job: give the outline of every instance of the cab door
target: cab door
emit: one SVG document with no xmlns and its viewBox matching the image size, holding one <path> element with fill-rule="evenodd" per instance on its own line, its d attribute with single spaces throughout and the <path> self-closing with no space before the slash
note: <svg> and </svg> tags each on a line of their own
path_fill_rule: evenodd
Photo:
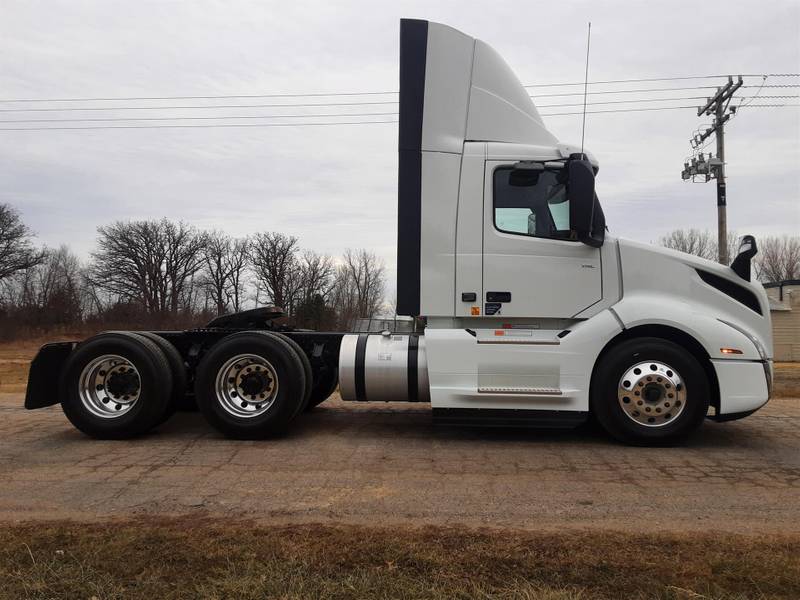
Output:
<svg viewBox="0 0 800 600">
<path fill-rule="evenodd" d="M 599 248 L 593 248 L 569 237 L 569 203 L 562 174 L 552 169 L 521 171 L 508 161 L 486 161 L 485 174 L 483 234 L 483 312 L 485 316 L 541 318 L 570 318 L 602 299 L 602 267 Z"/>
</svg>

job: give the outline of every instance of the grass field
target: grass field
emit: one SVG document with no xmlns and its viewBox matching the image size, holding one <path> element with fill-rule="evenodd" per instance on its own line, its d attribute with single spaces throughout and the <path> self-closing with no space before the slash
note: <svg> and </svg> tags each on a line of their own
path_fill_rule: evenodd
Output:
<svg viewBox="0 0 800 600">
<path fill-rule="evenodd" d="M 637 535 L 598 532 L 553 534 L 435 528 L 375 528 L 348 526 L 256 526 L 243 522 L 188 520 L 146 521 L 111 525 L 37 524 L 7 526 L 0 531 L 0 598 L 148 598 L 277 598 L 288 599 L 327 598 L 358 599 L 385 598 L 477 598 L 569 600 L 658 598 L 663 599 L 724 599 L 765 598 L 796 599 L 800 593 L 800 538 L 696 535 Z"/>
</svg>

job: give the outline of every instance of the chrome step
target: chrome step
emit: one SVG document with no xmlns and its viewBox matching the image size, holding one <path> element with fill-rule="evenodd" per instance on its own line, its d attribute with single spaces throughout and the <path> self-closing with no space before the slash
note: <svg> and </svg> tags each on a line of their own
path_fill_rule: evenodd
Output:
<svg viewBox="0 0 800 600">
<path fill-rule="evenodd" d="M 478 393 L 485 394 L 507 394 L 524 395 L 547 396 L 559 396 L 563 395 L 562 390 L 554 388 L 528 387 L 478 387 Z"/>
</svg>

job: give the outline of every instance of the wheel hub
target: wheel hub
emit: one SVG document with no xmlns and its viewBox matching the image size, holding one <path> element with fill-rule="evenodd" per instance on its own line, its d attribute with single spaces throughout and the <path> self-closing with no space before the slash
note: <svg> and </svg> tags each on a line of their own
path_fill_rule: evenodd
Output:
<svg viewBox="0 0 800 600">
<path fill-rule="evenodd" d="M 656 361 L 639 362 L 629 368 L 620 379 L 618 387 L 618 402 L 624 413 L 637 424 L 648 427 L 661 427 L 675 420 L 684 411 L 686 404 L 686 386 L 680 374 L 667 364 Z"/>
<path fill-rule="evenodd" d="M 239 354 L 226 361 L 218 371 L 215 386 L 217 400 L 222 408 L 231 415 L 238 417 L 251 418 L 262 414 L 267 411 L 274 402 L 278 389 L 278 379 L 274 368 L 267 360 L 260 356 L 252 354 Z"/>
<path fill-rule="evenodd" d="M 239 386 L 238 386 L 242 393 L 249 396 L 262 394 L 266 389 L 267 391 L 270 382 L 264 374 L 259 372 L 260 373 L 249 373 L 242 377 Z"/>
<path fill-rule="evenodd" d="M 657 384 L 648 383 L 644 388 L 641 394 L 645 402 L 657 404 L 664 394 L 664 388 Z"/>
<path fill-rule="evenodd" d="M 103 418 L 115 418 L 126 414 L 138 402 L 141 391 L 141 377 L 135 365 L 127 359 L 118 355 L 103 355 L 93 359 L 84 367 L 79 378 L 78 387 L 79 396 L 84 407 L 95 416 Z"/>
<path fill-rule="evenodd" d="M 119 370 L 112 371 L 106 381 L 106 389 L 109 394 L 116 399 L 134 396 L 138 393 L 140 383 L 138 375 L 133 369 L 129 369 L 122 366 Z"/>
</svg>

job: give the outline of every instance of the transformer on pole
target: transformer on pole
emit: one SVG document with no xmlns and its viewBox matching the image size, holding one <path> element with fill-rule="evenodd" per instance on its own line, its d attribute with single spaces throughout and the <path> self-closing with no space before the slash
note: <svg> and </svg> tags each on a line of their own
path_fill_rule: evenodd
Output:
<svg viewBox="0 0 800 600">
<path fill-rule="evenodd" d="M 723 86 L 718 88 L 716 94 L 707 100 L 706 104 L 698 109 L 698 116 L 714 115 L 713 123 L 703 132 L 695 134 L 689 141 L 695 150 L 702 147 L 704 141 L 712 135 L 716 135 L 716 156 L 709 153 L 707 160 L 702 151 L 684 164 L 682 179 L 687 180 L 707 182 L 714 178 L 717 183 L 718 242 L 718 261 L 722 264 L 729 264 L 727 237 L 726 191 L 724 136 L 724 125 L 736 111 L 736 106 L 730 106 L 733 95 L 743 84 L 742 76 L 738 76 L 736 81 L 729 75 L 728 82 Z"/>
</svg>

